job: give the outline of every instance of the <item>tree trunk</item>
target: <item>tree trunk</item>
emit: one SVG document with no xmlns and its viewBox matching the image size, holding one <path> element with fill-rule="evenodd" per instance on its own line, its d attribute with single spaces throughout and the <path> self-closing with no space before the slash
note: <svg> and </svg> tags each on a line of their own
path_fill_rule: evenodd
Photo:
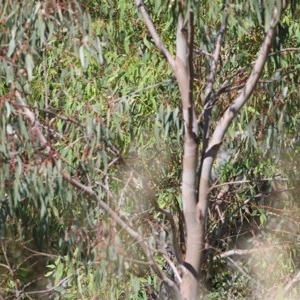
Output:
<svg viewBox="0 0 300 300">
<path fill-rule="evenodd" d="M 197 122 L 191 88 L 192 74 L 189 62 L 191 53 L 189 53 L 188 32 L 183 20 L 183 16 L 181 14 L 178 19 L 177 38 L 177 50 L 175 74 L 179 87 L 181 96 L 183 116 L 185 125 L 184 130 L 184 145 L 182 183 L 182 192 L 183 210 L 186 224 L 187 234 L 186 255 L 185 262 L 192 266 L 197 273 L 200 265 L 200 259 L 201 239 L 198 238 L 203 234 L 202 220 L 197 217 L 198 215 L 196 211 L 197 207 L 196 186 L 196 172 L 198 157 L 198 144 L 197 139 L 198 137 Z M 198 279 L 187 269 L 182 278 L 181 291 L 183 299 L 197 299 L 198 291 Z M 192 20 L 187 21 L 192 23 Z"/>
</svg>

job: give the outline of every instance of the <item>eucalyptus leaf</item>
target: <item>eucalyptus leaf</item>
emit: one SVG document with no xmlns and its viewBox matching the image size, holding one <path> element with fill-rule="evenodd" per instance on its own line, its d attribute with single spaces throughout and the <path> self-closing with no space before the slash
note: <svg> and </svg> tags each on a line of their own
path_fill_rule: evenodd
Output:
<svg viewBox="0 0 300 300">
<path fill-rule="evenodd" d="M 10 41 L 8 50 L 7 57 L 12 57 L 10 56 L 14 53 L 16 45 L 16 42 L 14 37 L 12 37 L 11 41 Z"/>
<path fill-rule="evenodd" d="M 86 68 L 86 64 L 85 55 L 84 45 L 81 45 L 79 48 L 79 53 L 81 65 L 83 68 Z"/>
<path fill-rule="evenodd" d="M 38 36 L 39 34 L 40 41 L 40 45 L 43 46 L 45 42 L 45 35 L 46 25 L 42 17 L 40 15 L 37 20 Z"/>
<path fill-rule="evenodd" d="M 33 56 L 29 53 L 27 53 L 25 57 L 25 62 L 27 73 L 28 79 L 30 82 L 33 78 L 33 74 L 34 64 Z"/>
</svg>

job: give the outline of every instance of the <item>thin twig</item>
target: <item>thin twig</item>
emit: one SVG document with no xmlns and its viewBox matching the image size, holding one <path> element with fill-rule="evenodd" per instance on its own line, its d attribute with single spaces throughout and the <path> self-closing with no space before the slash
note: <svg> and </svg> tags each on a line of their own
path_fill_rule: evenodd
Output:
<svg viewBox="0 0 300 300">
<path fill-rule="evenodd" d="M 79 269 L 77 269 L 74 273 L 67 276 L 59 281 L 55 286 L 51 287 L 46 290 L 32 291 L 24 293 L 27 295 L 41 294 L 45 294 L 45 295 L 50 293 L 50 292 L 54 291 L 60 286 L 64 284 L 67 280 L 73 276 L 74 276 L 76 275 L 73 275 L 78 273 Z"/>
<path fill-rule="evenodd" d="M 0 267 L 6 268 L 7 269 L 11 272 L 11 270 L 10 266 L 0 263 Z M 12 275 L 12 274 L 11 273 L 11 275 Z"/>
<path fill-rule="evenodd" d="M 286 48 L 273 52 L 269 53 L 269 56 L 274 56 L 278 54 L 280 54 L 286 52 L 296 52 L 300 51 L 300 48 Z"/>
<path fill-rule="evenodd" d="M 243 274 L 243 275 L 256 285 L 256 286 L 261 287 L 260 283 L 255 280 L 248 274 L 243 270 L 244 269 L 237 264 L 239 263 L 237 263 L 232 259 L 229 257 L 225 257 Z"/>
<path fill-rule="evenodd" d="M 181 252 L 178 245 L 178 233 L 177 228 L 175 223 L 173 214 L 166 210 L 161 208 L 156 201 L 153 201 L 154 206 L 156 211 L 160 212 L 166 217 L 170 224 L 172 233 L 172 244 L 174 249 L 174 253 L 178 264 L 182 264 L 183 261 L 182 258 Z"/>
<path fill-rule="evenodd" d="M 126 99 L 142 92 L 156 88 L 164 84 L 168 83 L 172 83 L 172 79 L 169 79 L 164 81 L 148 86 L 147 86 L 143 88 L 138 89 L 131 93 L 128 93 L 121 97 L 114 99 L 113 98 L 113 102 L 118 102 Z"/>
<path fill-rule="evenodd" d="M 284 289 L 284 293 L 286 294 L 291 291 L 294 286 L 300 281 L 300 271 L 298 271 L 286 285 Z"/>
<path fill-rule="evenodd" d="M 10 265 L 7 255 L 7 250 L 5 246 L 4 248 L 3 242 L 1 242 L 1 246 L 4 257 L 7 264 L 8 265 L 4 265 L 4 263 L 2 266 L 7 268 L 9 271 L 11 276 L 14 276 L 14 273 Z"/>
<path fill-rule="evenodd" d="M 275 176 L 274 177 L 261 179 L 259 180 L 241 180 L 226 182 L 218 184 L 215 184 L 210 187 L 210 191 L 217 188 L 228 185 L 233 185 L 240 184 L 251 183 L 266 182 L 273 181 Z M 280 180 L 285 181 L 289 181 L 292 179 L 286 178 L 280 178 Z M 286 190 L 281 190 L 284 191 Z"/>
<path fill-rule="evenodd" d="M 36 256 L 41 256 L 53 258 L 57 258 L 59 257 L 58 255 L 43 253 L 44 252 L 39 252 L 27 247 L 28 246 L 23 246 L 23 248 L 35 254 L 33 255 Z"/>
<path fill-rule="evenodd" d="M 218 258 L 218 257 L 223 258 L 225 258 L 236 255 L 240 256 L 247 255 L 254 253 L 259 252 L 266 250 L 270 250 L 268 249 L 270 248 L 266 249 L 254 248 L 256 249 L 232 249 L 225 252 L 219 254 L 214 257 L 214 260 Z"/>
</svg>

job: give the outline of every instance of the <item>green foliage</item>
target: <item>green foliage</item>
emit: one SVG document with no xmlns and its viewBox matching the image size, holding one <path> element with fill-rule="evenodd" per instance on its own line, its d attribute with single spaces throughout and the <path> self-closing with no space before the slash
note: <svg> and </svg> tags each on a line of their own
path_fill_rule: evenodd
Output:
<svg viewBox="0 0 300 300">
<path fill-rule="evenodd" d="M 160 243 L 163 230 L 170 231 L 170 221 L 162 209 L 170 212 L 179 230 L 183 228 L 180 206 L 182 139 L 183 123 L 179 104 L 179 92 L 167 63 L 153 44 L 152 39 L 137 12 L 133 2 L 89 0 L 83 3 L 75 1 L 0 1 L 0 40 L 1 46 L 0 81 L 0 213 L 1 261 L 0 294 L 3 298 L 36 297 L 38 290 L 49 290 L 42 295 L 52 299 L 146 299 L 159 292 L 160 282 L 150 269 L 143 252 L 128 235 L 106 216 L 97 203 L 81 191 L 73 187 L 63 179 L 62 172 L 67 172 L 94 191 L 153 247 L 158 264 L 163 268 L 163 261 Z M 234 259 L 236 264 L 263 286 L 272 287 L 298 269 L 299 251 L 298 230 L 292 230 L 290 221 L 284 219 L 280 228 L 272 228 L 272 209 L 278 211 L 298 225 L 297 189 L 291 191 L 284 205 L 277 207 L 278 200 L 270 200 L 272 176 L 281 173 L 289 178 L 298 178 L 299 128 L 300 112 L 297 89 L 299 82 L 299 52 L 290 50 L 274 53 L 282 48 L 296 48 L 299 44 L 299 22 L 295 21 L 293 11 L 287 10 L 282 21 L 282 26 L 258 87 L 245 109 L 233 123 L 224 146 L 229 155 L 225 160 L 216 162 L 214 184 L 211 191 L 207 240 L 221 252 L 243 245 L 259 248 L 263 243 L 275 248 L 281 243 L 287 246 L 279 251 L 269 251 L 258 259 L 255 254 L 246 262 L 242 259 Z M 225 10 L 223 1 L 187 1 L 187 8 L 195 8 L 197 44 L 195 48 L 195 94 L 203 98 L 210 60 L 222 16 L 229 10 L 227 34 L 222 48 L 220 69 L 217 75 L 214 96 L 216 100 L 211 123 L 212 128 L 242 87 L 260 48 L 270 11 L 263 17 L 260 1 L 238 1 Z M 251 292 L 253 282 L 236 267 L 229 266 L 226 259 L 217 259 L 214 251 L 208 261 L 210 290 L 208 297 L 212 299 L 224 298 L 239 299 L 255 295 L 256 290 Z M 145 1 L 166 46 L 174 55 L 178 1 Z M 15 88 L 22 93 L 30 110 L 34 113 L 43 134 L 51 147 L 50 153 L 40 142 L 33 124 L 27 118 L 14 94 Z M 274 271 L 268 280 L 262 276 L 271 267 Z M 296 183 L 289 181 L 287 187 L 295 187 Z M 221 186 L 230 186 L 224 194 Z M 196 105 L 200 111 L 203 104 L 199 101 Z M 225 83 L 225 89 L 217 89 Z M 274 191 L 276 197 L 282 193 Z"/>
</svg>

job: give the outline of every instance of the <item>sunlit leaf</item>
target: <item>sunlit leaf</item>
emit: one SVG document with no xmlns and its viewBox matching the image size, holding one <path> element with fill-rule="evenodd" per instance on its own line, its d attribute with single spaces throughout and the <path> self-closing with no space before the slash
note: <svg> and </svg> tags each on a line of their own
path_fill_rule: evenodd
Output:
<svg viewBox="0 0 300 300">
<path fill-rule="evenodd" d="M 45 42 L 45 33 L 46 25 L 42 17 L 40 15 L 37 20 L 38 36 L 39 34 L 40 41 L 40 45 L 43 46 Z"/>
<path fill-rule="evenodd" d="M 12 37 L 11 41 L 10 41 L 8 50 L 7 57 L 10 57 L 13 53 L 15 49 L 16 45 L 16 42 L 14 37 Z"/>
<path fill-rule="evenodd" d="M 83 68 L 87 67 L 86 66 L 85 54 L 84 49 L 84 45 L 81 45 L 79 49 L 79 51 L 80 61 Z"/>
<path fill-rule="evenodd" d="M 33 56 L 29 53 L 27 53 L 25 57 L 25 62 L 27 73 L 28 79 L 30 82 L 33 78 L 33 74 L 34 64 Z"/>
</svg>

